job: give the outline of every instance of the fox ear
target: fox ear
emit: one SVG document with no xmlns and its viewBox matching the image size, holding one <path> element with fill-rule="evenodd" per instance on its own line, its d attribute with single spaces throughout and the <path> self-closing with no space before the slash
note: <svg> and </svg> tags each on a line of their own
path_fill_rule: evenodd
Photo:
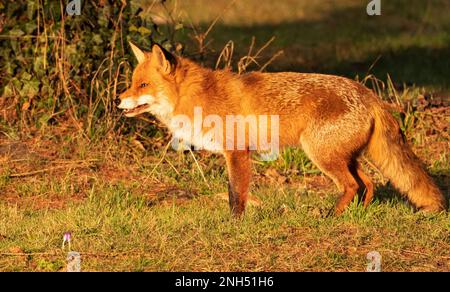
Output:
<svg viewBox="0 0 450 292">
<path fill-rule="evenodd" d="M 152 59 L 154 58 L 157 65 L 164 74 L 168 74 L 171 73 L 176 61 L 175 57 L 173 56 L 168 52 L 157 44 L 154 44 L 152 48 Z"/>
<path fill-rule="evenodd" d="M 142 63 L 145 59 L 145 53 L 135 45 L 131 42 L 129 42 L 129 46 L 130 45 L 135 56 L 138 61 L 138 63 Z"/>
</svg>

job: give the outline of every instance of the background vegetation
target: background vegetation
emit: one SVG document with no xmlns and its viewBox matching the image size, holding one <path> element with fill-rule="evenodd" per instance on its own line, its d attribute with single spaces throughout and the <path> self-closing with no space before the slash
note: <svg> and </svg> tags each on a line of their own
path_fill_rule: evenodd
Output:
<svg viewBox="0 0 450 292">
<path fill-rule="evenodd" d="M 226 0 L 140 1 L 82 1 L 82 15 L 69 16 L 65 12 L 66 1 L 20 0 L 0 3 L 0 270 L 59 271 L 65 268 L 66 250 L 61 249 L 63 232 L 72 231 L 72 249 L 82 253 L 82 270 L 365 270 L 367 252 L 377 250 L 383 255 L 383 270 L 417 270 L 448 271 L 450 266 L 450 219 L 448 214 L 429 216 L 415 213 L 368 162 L 363 162 L 378 184 L 375 202 L 366 210 L 355 203 L 343 216 L 336 218 L 325 216 L 339 194 L 331 182 L 319 172 L 299 149 L 286 149 L 278 161 L 270 163 L 255 162 L 251 206 L 242 222 L 230 218 L 225 198 L 226 178 L 223 158 L 207 153 L 175 152 L 168 147 L 170 136 L 151 115 L 126 120 L 113 105 L 113 98 L 128 86 L 134 62 L 127 44 L 130 39 L 148 50 L 153 42 L 161 43 L 173 53 L 186 56 L 211 67 L 230 67 L 237 72 L 252 70 L 319 72 L 343 75 L 363 82 L 389 102 L 414 150 L 423 159 L 444 193 L 449 194 L 449 155 L 450 33 L 449 2 L 442 0 L 382 1 L 382 16 L 370 17 L 365 14 L 365 2 L 357 0 L 332 1 L 324 0 L 296 1 Z"/>
</svg>

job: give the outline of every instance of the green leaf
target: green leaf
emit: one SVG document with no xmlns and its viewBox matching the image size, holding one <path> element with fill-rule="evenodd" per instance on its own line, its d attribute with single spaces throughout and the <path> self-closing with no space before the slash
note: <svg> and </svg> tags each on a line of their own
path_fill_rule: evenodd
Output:
<svg viewBox="0 0 450 292">
<path fill-rule="evenodd" d="M 145 36 L 143 35 L 147 35 L 151 34 L 151 30 L 145 27 L 141 26 L 142 27 L 139 27 L 138 31 L 141 35 Z"/>
<path fill-rule="evenodd" d="M 175 30 L 179 30 L 183 28 L 184 27 L 182 23 L 177 23 L 175 26 Z"/>
<path fill-rule="evenodd" d="M 25 30 L 27 34 L 33 34 L 34 32 L 37 28 L 37 24 L 34 22 L 30 22 L 26 24 L 25 25 Z"/>
<path fill-rule="evenodd" d="M 45 73 L 44 66 L 45 56 L 44 56 L 40 55 L 42 56 L 37 56 L 34 61 L 33 65 L 33 69 L 36 74 L 38 77 L 42 77 L 44 76 L 46 72 Z"/>
<path fill-rule="evenodd" d="M 11 80 L 12 84 L 14 87 L 15 88 L 18 90 L 20 90 L 22 88 L 23 84 L 20 80 L 16 78 L 12 78 Z"/>
<path fill-rule="evenodd" d="M 97 45 L 99 45 L 103 43 L 103 42 L 102 38 L 100 34 L 94 34 L 92 38 L 92 41 Z"/>
<path fill-rule="evenodd" d="M 10 30 L 9 33 L 10 36 L 19 37 L 25 34 L 21 29 L 18 28 L 14 28 Z"/>
<path fill-rule="evenodd" d="M 39 91 L 39 87 L 40 83 L 36 78 L 33 78 L 32 80 L 25 82 L 23 88 L 19 91 L 21 96 L 33 97 L 37 95 Z"/>
<path fill-rule="evenodd" d="M 32 75 L 27 72 L 23 72 L 21 75 L 21 79 L 22 81 L 26 80 L 24 81 L 29 81 L 31 79 Z"/>
<path fill-rule="evenodd" d="M 13 86 L 12 83 L 7 84 L 4 88 L 4 90 L 2 96 L 5 97 L 12 97 L 14 92 L 13 90 Z"/>
<path fill-rule="evenodd" d="M 51 119 L 51 115 L 49 114 L 44 114 L 39 118 L 38 123 L 39 127 L 42 127 L 47 125 L 49 120 Z"/>
<path fill-rule="evenodd" d="M 32 0 L 28 0 L 27 3 L 27 16 L 29 20 L 32 20 L 34 15 L 37 8 L 37 4 L 36 1 Z"/>
</svg>

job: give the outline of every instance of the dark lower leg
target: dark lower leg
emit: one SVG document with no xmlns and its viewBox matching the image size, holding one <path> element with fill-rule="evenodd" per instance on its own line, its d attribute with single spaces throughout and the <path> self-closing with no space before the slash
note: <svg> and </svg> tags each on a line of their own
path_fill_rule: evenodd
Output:
<svg viewBox="0 0 450 292">
<path fill-rule="evenodd" d="M 343 212 L 353 200 L 356 194 L 358 189 L 358 185 L 355 180 L 355 182 L 354 183 L 350 183 L 345 186 L 344 187 L 344 192 L 342 196 L 339 199 L 336 205 L 335 210 L 335 214 L 338 215 L 342 214 Z"/>
<path fill-rule="evenodd" d="M 359 178 L 356 174 L 355 176 L 357 165 L 352 163 L 348 168 L 343 169 L 339 172 L 336 173 L 336 177 L 340 184 L 344 190 L 343 195 L 339 199 L 336 205 L 335 212 L 336 215 L 340 215 L 348 206 L 352 201 L 357 193 L 360 186 L 358 182 Z"/>
<path fill-rule="evenodd" d="M 249 151 L 233 151 L 225 153 L 229 177 L 228 189 L 230 210 L 234 216 L 239 217 L 244 213 L 247 199 L 250 181 L 251 173 L 251 166 L 250 155 Z"/>
<path fill-rule="evenodd" d="M 374 194 L 374 189 L 372 181 L 366 176 L 360 167 L 361 166 L 358 166 L 357 171 L 357 173 L 359 177 L 363 183 L 365 187 L 364 195 L 363 206 L 366 207 L 369 205 L 373 198 Z"/>
</svg>

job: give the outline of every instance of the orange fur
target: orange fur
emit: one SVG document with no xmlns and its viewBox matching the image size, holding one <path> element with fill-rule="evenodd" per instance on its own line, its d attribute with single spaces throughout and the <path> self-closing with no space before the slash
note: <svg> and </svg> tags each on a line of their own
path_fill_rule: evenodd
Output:
<svg viewBox="0 0 450 292">
<path fill-rule="evenodd" d="M 358 191 L 365 192 L 364 206 L 368 206 L 373 196 L 373 185 L 369 178 L 363 173 L 357 161 L 361 154 L 366 150 L 373 161 L 401 192 L 405 194 L 418 208 L 428 211 L 441 211 L 446 209 L 447 203 L 442 194 L 424 170 L 408 146 L 402 139 L 397 122 L 383 107 L 382 103 L 374 93 L 359 83 L 342 77 L 318 74 L 308 74 L 288 72 L 276 73 L 248 73 L 240 76 L 226 70 L 210 70 L 184 58 L 174 57 L 155 44 L 151 53 L 139 51 L 133 44 L 133 50 L 140 61 L 133 74 L 131 88 L 120 95 L 120 108 L 129 108 L 140 103 L 144 103 L 141 107 L 128 110 L 128 115 L 132 116 L 147 111 L 151 112 L 170 128 L 170 120 L 175 116 L 181 114 L 193 118 L 193 107 L 201 107 L 204 115 L 217 115 L 225 120 L 227 115 L 279 115 L 279 138 L 280 146 L 301 146 L 313 162 L 334 181 L 343 194 L 337 203 L 335 211 L 338 215 L 348 206 Z M 244 151 L 222 151 L 226 158 L 230 182 L 229 192 L 231 209 L 236 216 L 244 212 L 246 199 L 250 182 L 250 154 L 247 143 Z M 230 138 L 224 134 L 224 141 Z M 245 142 L 252 141 L 250 136 Z M 209 130 L 202 127 L 202 132 Z"/>
</svg>

